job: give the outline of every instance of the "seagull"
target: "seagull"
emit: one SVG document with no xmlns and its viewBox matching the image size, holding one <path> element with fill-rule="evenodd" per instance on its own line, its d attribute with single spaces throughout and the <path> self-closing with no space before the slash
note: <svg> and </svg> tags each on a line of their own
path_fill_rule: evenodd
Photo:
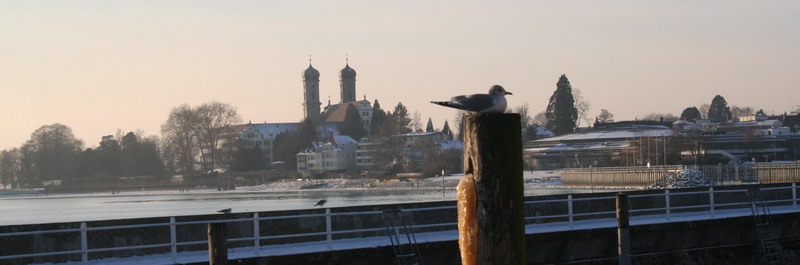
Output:
<svg viewBox="0 0 800 265">
<path fill-rule="evenodd" d="M 471 112 L 486 113 L 501 113 L 505 112 L 507 106 L 507 102 L 504 95 L 512 95 L 512 94 L 499 85 L 494 85 L 489 90 L 488 94 L 484 94 L 462 95 L 451 98 L 450 101 L 431 101 L 431 103 L 444 106 L 463 110 Z"/>
<path fill-rule="evenodd" d="M 320 207 L 324 206 L 324 204 L 328 201 L 325 199 L 321 199 L 323 200 L 319 200 L 314 206 L 311 207 L 317 206 L 321 206 Z"/>
<path fill-rule="evenodd" d="M 227 209 L 222 209 L 216 212 L 224 213 L 225 214 L 229 214 L 233 211 L 232 210 L 231 208 L 225 208 Z"/>
</svg>

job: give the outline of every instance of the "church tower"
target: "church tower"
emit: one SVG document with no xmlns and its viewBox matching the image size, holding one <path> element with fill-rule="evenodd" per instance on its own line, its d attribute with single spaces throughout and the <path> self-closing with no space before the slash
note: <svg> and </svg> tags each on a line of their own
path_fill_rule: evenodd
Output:
<svg viewBox="0 0 800 265">
<path fill-rule="evenodd" d="M 346 66 L 340 72 L 340 79 L 341 103 L 351 102 L 355 101 L 356 93 L 355 82 L 356 84 L 356 71 L 349 67 L 349 60 L 346 60 Z"/>
<path fill-rule="evenodd" d="M 304 109 L 304 117 L 310 119 L 314 122 L 318 122 L 320 117 L 320 107 L 321 103 L 319 99 L 319 79 L 320 75 L 319 71 L 313 68 L 309 58 L 309 67 L 304 71 L 302 75 L 303 79 L 304 97 L 304 101 L 303 105 Z"/>
</svg>

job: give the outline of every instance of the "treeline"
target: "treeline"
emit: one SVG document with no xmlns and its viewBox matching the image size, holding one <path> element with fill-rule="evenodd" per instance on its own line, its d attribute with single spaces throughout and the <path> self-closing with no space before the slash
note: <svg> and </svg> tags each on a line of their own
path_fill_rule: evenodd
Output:
<svg viewBox="0 0 800 265">
<path fill-rule="evenodd" d="M 21 147 L 0 151 L 0 181 L 4 188 L 13 187 L 41 187 L 47 185 L 49 181 L 56 180 L 64 182 L 84 182 L 124 176 L 156 176 L 168 173 L 184 173 L 209 172 L 219 156 L 218 144 L 222 139 L 225 128 L 242 121 L 233 106 L 216 102 L 209 102 L 196 107 L 185 105 L 174 108 L 166 122 L 162 126 L 162 134 L 160 138 L 156 136 L 146 136 L 141 132 L 130 132 L 123 134 L 119 130 L 116 135 L 102 136 L 97 147 L 84 149 L 84 143 L 74 137 L 70 127 L 60 124 L 44 125 L 33 132 L 30 138 Z"/>
<path fill-rule="evenodd" d="M 142 132 L 118 132 L 114 135 L 102 136 L 95 148 L 84 148 L 84 143 L 75 138 L 70 127 L 60 124 L 44 125 L 32 133 L 30 139 L 20 147 L 0 151 L 0 183 L 5 187 L 41 187 L 51 180 L 58 180 L 63 182 L 101 180 L 125 176 L 155 176 L 169 174 L 202 174 L 215 171 L 214 166 L 224 159 L 232 171 L 247 171 L 269 169 L 270 165 L 260 148 L 246 146 L 240 142 L 224 140 L 234 139 L 242 132 L 232 130 L 232 125 L 242 124 L 241 118 L 233 106 L 217 102 L 208 102 L 195 107 L 184 105 L 173 108 L 166 121 L 161 125 L 161 136 L 147 136 Z M 376 99 L 373 105 L 373 113 L 369 131 L 365 130 L 358 112 L 355 108 L 348 109 L 341 133 L 357 140 L 363 137 L 375 140 L 398 134 L 422 131 L 418 113 L 411 114 L 403 104 L 399 103 L 391 111 L 384 111 Z M 273 150 L 273 160 L 286 162 L 285 169 L 296 169 L 296 154 L 311 146 L 312 141 L 325 141 L 317 130 L 318 125 L 308 121 L 302 121 L 298 130 L 282 133 L 275 138 Z M 443 130 L 452 137 L 446 121 Z M 396 160 L 396 156 L 387 159 Z"/>
<path fill-rule="evenodd" d="M 587 114 L 592 105 L 581 95 L 580 90 L 573 89 L 566 75 L 562 75 L 556 85 L 556 89 L 550 98 L 547 109 L 528 119 L 528 108 L 526 104 L 516 108 L 514 112 L 521 113 L 523 120 L 523 129 L 527 122 L 534 126 L 543 126 L 557 135 L 572 133 L 580 126 L 582 121 L 590 124 L 590 119 Z M 694 106 L 684 108 L 679 117 L 670 113 L 649 113 L 636 118 L 634 120 L 672 122 L 682 120 L 693 121 L 706 118 L 712 122 L 727 122 L 739 117 L 766 113 L 762 110 L 755 111 L 752 107 L 729 106 L 723 95 L 716 95 L 709 104 L 702 104 L 699 108 Z M 594 117 L 594 123 L 606 123 L 614 121 L 614 115 L 608 109 L 601 109 L 599 115 Z"/>
<path fill-rule="evenodd" d="M 90 179 L 102 179 L 115 176 L 125 176 L 156 175 L 164 173 L 165 168 L 159 155 L 158 142 L 155 137 L 146 137 L 130 132 L 121 137 L 123 142 L 117 141 L 114 136 L 104 136 L 97 148 L 82 149 L 83 143 L 75 138 L 70 128 L 64 125 L 56 124 L 42 126 L 32 133 L 31 137 L 22 147 L 1 151 L 0 156 L 0 178 L 5 189 L 12 184 L 16 186 L 39 187 L 51 180 L 67 181 L 78 181 Z"/>
</svg>

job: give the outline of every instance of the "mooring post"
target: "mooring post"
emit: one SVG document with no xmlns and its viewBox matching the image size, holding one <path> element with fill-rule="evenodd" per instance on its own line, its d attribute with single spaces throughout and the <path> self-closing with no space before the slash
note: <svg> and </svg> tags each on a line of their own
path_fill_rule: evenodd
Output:
<svg viewBox="0 0 800 265">
<path fill-rule="evenodd" d="M 465 178 L 471 178 L 475 188 L 476 200 L 475 210 L 477 225 L 475 262 L 461 264 L 500 264 L 519 265 L 526 264 L 525 229 L 524 212 L 521 126 L 519 114 L 482 113 L 466 115 L 464 122 L 464 166 Z"/>
<path fill-rule="evenodd" d="M 208 241 L 209 265 L 226 265 L 228 260 L 227 241 L 227 234 L 226 227 L 227 223 L 208 223 Z"/>
<path fill-rule="evenodd" d="M 618 193 L 616 196 L 616 214 L 618 226 L 618 243 L 619 265 L 627 265 L 631 264 L 630 257 L 630 244 L 629 221 L 629 210 L 628 195 L 624 193 Z"/>
</svg>

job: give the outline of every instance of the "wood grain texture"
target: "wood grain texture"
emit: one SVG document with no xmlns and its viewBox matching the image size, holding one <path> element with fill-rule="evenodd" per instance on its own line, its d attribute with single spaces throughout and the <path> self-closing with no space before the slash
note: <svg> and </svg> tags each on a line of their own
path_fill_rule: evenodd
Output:
<svg viewBox="0 0 800 265">
<path fill-rule="evenodd" d="M 472 176 L 477 194 L 477 264 L 525 264 L 526 258 L 525 248 L 523 183 L 522 172 L 522 150 L 520 116 L 515 114 L 480 113 L 482 114 L 470 114 L 465 117 L 464 142 L 464 168 L 465 176 Z"/>
</svg>

